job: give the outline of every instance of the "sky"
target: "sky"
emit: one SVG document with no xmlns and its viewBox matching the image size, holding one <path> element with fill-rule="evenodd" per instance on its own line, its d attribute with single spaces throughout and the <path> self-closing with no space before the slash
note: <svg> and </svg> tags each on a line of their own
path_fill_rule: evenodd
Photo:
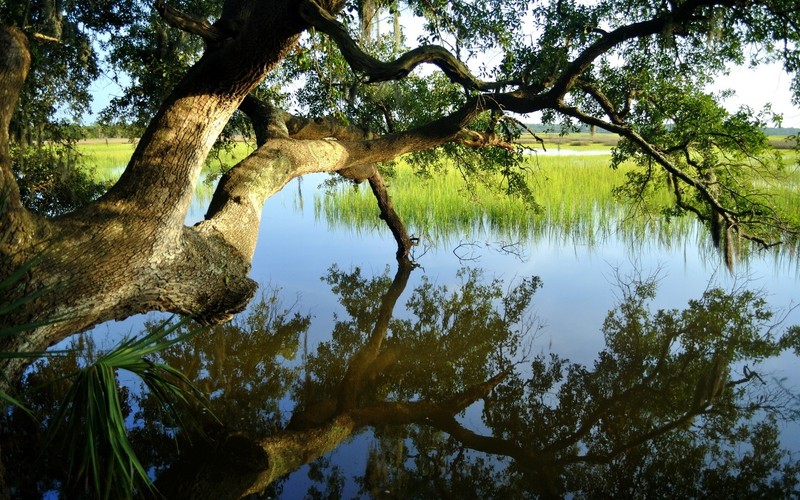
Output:
<svg viewBox="0 0 800 500">
<path fill-rule="evenodd" d="M 717 91 L 728 89 L 736 90 L 736 95 L 724 102 L 727 110 L 733 112 L 743 105 L 748 105 L 755 111 L 761 110 L 766 103 L 771 103 L 773 111 L 783 115 L 783 127 L 800 128 L 800 108 L 791 102 L 791 76 L 784 71 L 779 64 L 770 64 L 755 69 L 741 68 L 734 68 L 728 76 L 720 78 L 710 90 Z"/>
</svg>

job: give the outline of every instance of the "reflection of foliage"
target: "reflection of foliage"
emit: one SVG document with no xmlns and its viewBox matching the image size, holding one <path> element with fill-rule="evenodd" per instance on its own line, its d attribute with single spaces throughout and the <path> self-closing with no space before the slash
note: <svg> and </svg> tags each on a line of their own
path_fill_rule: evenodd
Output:
<svg viewBox="0 0 800 500">
<path fill-rule="evenodd" d="M 277 290 L 271 290 L 252 306 L 247 314 L 239 316 L 229 323 L 212 327 L 203 333 L 159 353 L 158 358 L 180 370 L 208 399 L 209 409 L 224 427 L 220 429 L 216 420 L 202 419 L 209 437 L 219 437 L 236 432 L 245 432 L 252 437 L 266 436 L 275 432 L 286 422 L 279 403 L 296 376 L 296 370 L 283 364 L 295 357 L 299 344 L 300 335 L 308 329 L 310 318 L 282 307 Z M 132 431 L 137 452 L 150 466 L 163 467 L 176 459 L 178 451 L 173 435 L 181 429 L 180 422 L 164 418 L 157 403 L 149 394 L 145 394 L 138 402 L 135 418 L 142 424 Z"/>
<path fill-rule="evenodd" d="M 247 316 L 238 318 L 229 323 L 210 328 L 205 334 L 160 353 L 159 357 L 180 369 L 210 400 L 211 408 L 221 421 L 256 435 L 264 435 L 274 431 L 283 419 L 277 401 L 296 376 L 295 370 L 282 365 L 280 360 L 291 360 L 295 357 L 299 344 L 300 335 L 308 329 L 311 318 L 281 307 L 276 290 L 271 292 L 252 306 Z"/>
<path fill-rule="evenodd" d="M 798 326 L 779 336 L 776 319 L 761 295 L 741 288 L 728 292 L 713 288 L 682 310 L 649 310 L 656 291 L 655 279 L 633 279 L 622 283 L 620 301 L 602 324 L 606 347 L 591 367 L 573 363 L 554 353 L 529 357 L 526 341 L 535 330 L 528 311 L 540 280 L 526 277 L 510 288 L 473 270 L 461 271 L 457 286 L 436 285 L 424 278 L 407 299 L 407 312 L 395 318 L 394 307 L 406 287 L 413 265 L 401 262 L 393 280 L 386 274 L 372 278 L 333 267 L 324 279 L 338 296 L 345 313 L 337 318 L 331 338 L 305 359 L 305 378 L 287 363 L 298 351 L 300 334 L 309 329 L 309 318 L 280 307 L 277 292 L 264 297 L 248 315 L 162 352 L 159 357 L 180 369 L 209 396 L 211 409 L 223 419 L 223 428 L 206 421 L 206 437 L 184 445 L 187 434 L 175 418 L 159 414 L 150 394 L 139 398 L 133 437 L 145 467 L 161 470 L 158 486 L 165 492 L 181 491 L 181 484 L 202 484 L 206 496 L 260 491 L 272 483 L 272 494 L 280 490 L 280 477 L 308 462 L 312 498 L 341 496 L 347 480 L 356 481 L 361 493 L 371 496 L 439 497 L 448 494 L 467 497 L 531 496 L 642 497 L 717 495 L 784 497 L 798 492 L 800 465 L 778 442 L 778 424 L 790 413 L 790 398 L 779 388 L 770 388 L 752 366 L 797 345 Z M 373 432 L 363 474 L 354 477 L 328 452 L 368 426 Z M 288 423 L 279 404 L 293 386 L 296 408 Z M 39 402 L 30 406 L 52 416 L 55 408 Z M 19 452 L 19 448 L 2 446 L 6 454 Z M 178 456 L 176 443 L 187 452 Z"/>
<path fill-rule="evenodd" d="M 603 327 L 607 345 L 592 368 L 570 363 L 554 354 L 535 358 L 530 379 L 515 373 L 487 399 L 484 414 L 487 425 L 515 450 L 511 476 L 522 490 L 535 489 L 545 494 L 614 495 L 647 497 L 665 493 L 664 484 L 669 484 L 669 496 L 691 496 L 747 486 L 747 490 L 769 494 L 788 493 L 797 488 L 800 464 L 778 446 L 776 420 L 785 404 L 778 394 L 764 392 L 760 377 L 744 364 L 742 376 L 734 376 L 734 363 L 757 362 L 785 350 L 788 338 L 775 336 L 772 314 L 761 295 L 743 289 L 730 293 L 717 289 L 708 290 L 701 299 L 691 301 L 686 309 L 650 312 L 646 305 L 655 295 L 655 282 L 645 281 L 623 286 L 623 297 L 618 307 L 610 312 Z M 752 452 L 735 453 L 737 443 L 752 446 Z"/>
<path fill-rule="evenodd" d="M 173 415 L 179 415 L 179 409 L 193 405 L 198 392 L 182 374 L 169 365 L 152 361 L 146 356 L 189 338 L 196 330 L 173 335 L 181 325 L 165 322 L 152 328 L 143 336 L 124 340 L 107 352 L 98 354 L 92 341 L 81 337 L 62 357 L 52 357 L 38 362 L 36 370 L 28 374 L 22 382 L 28 386 L 29 403 L 36 413 L 44 415 L 48 434 L 47 445 L 61 441 L 61 445 L 33 461 L 44 460 L 47 471 L 44 477 L 29 477 L 30 452 L 24 449 L 33 441 L 39 451 L 46 447 L 38 425 L 23 416 L 20 424 L 27 432 L 5 436 L 3 450 L 6 459 L 15 467 L 21 467 L 13 488 L 27 495 L 37 491 L 41 494 L 61 482 L 61 490 L 81 497 L 92 491 L 94 496 L 105 498 L 128 498 L 140 487 L 150 489 L 153 483 L 129 443 L 126 419 L 130 412 L 126 390 L 119 387 L 117 371 L 123 370 L 136 375 L 161 407 Z M 7 418 L 13 423 L 18 417 L 12 414 Z"/>
<path fill-rule="evenodd" d="M 647 306 L 656 294 L 655 279 L 623 282 L 621 302 L 609 314 L 603 327 L 607 345 L 592 368 L 572 363 L 556 354 L 535 356 L 528 370 L 514 369 L 483 401 L 483 424 L 492 432 L 484 436 L 458 422 L 431 421 L 405 429 L 377 426 L 364 475 L 356 478 L 363 492 L 377 498 L 398 490 L 411 497 L 437 497 L 447 493 L 475 497 L 576 494 L 582 496 L 692 496 L 726 491 L 735 496 L 746 490 L 762 496 L 783 496 L 797 491 L 800 465 L 777 441 L 777 424 L 789 402 L 781 393 L 769 389 L 750 366 L 795 345 L 796 327 L 779 337 L 772 313 L 761 295 L 744 289 L 727 292 L 712 288 L 685 309 L 651 312 Z M 463 285 L 453 293 L 424 281 L 407 302 L 414 319 L 394 320 L 387 350 L 396 342 L 403 346 L 400 361 L 377 376 L 373 394 L 379 394 L 382 387 L 392 387 L 403 401 L 453 392 L 462 383 L 474 383 L 507 366 L 513 361 L 513 348 L 481 352 L 481 338 L 488 338 L 487 345 L 518 345 L 518 336 L 497 337 L 498 327 L 486 318 L 521 319 L 538 281 L 525 282 L 502 300 L 506 313 L 500 315 L 492 302 L 500 299 L 498 282 L 481 285 L 478 272 L 462 272 Z M 356 301 L 352 289 L 342 290 L 342 284 L 362 283 L 364 292 L 372 289 L 358 272 L 346 276 L 335 270 L 328 277 L 353 320 L 338 322 L 336 332 L 366 331 L 361 324 L 368 294 Z M 338 336 L 321 350 L 331 360 L 353 349 L 337 343 L 347 339 L 360 344 L 363 335 Z M 500 359 L 493 365 L 492 353 Z"/>
<path fill-rule="evenodd" d="M 407 301 L 407 308 L 413 316 L 407 319 L 391 319 L 386 332 L 376 332 L 375 328 L 383 311 L 381 302 L 374 300 L 391 284 L 387 275 L 369 279 L 362 276 L 360 268 L 346 274 L 334 266 L 325 279 L 337 295 L 349 318 L 336 322 L 331 341 L 321 344 L 308 363 L 314 379 L 303 382 L 302 397 L 313 397 L 312 393 L 327 398 L 336 392 L 347 370 L 352 369 L 354 360 L 380 338 L 382 344 L 373 367 L 375 378 L 371 396 L 401 401 L 422 399 L 443 400 L 476 384 L 480 384 L 508 366 L 516 352 L 521 339 L 531 328 L 525 317 L 527 307 L 540 282 L 537 277 L 524 279 L 510 291 L 504 290 L 502 282 L 496 279 L 484 284 L 479 270 L 464 270 L 459 273 L 461 284 L 453 289 L 432 284 L 426 278 Z M 350 359 L 351 363 L 344 366 L 339 360 Z"/>
</svg>

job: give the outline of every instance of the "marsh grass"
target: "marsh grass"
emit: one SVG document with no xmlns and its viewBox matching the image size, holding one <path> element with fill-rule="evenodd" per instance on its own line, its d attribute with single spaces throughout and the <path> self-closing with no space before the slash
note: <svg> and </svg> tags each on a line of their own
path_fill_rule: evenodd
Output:
<svg viewBox="0 0 800 500">
<path fill-rule="evenodd" d="M 400 161 L 388 181 L 396 208 L 412 232 L 436 245 L 455 239 L 483 239 L 489 236 L 503 240 L 523 243 L 545 239 L 552 242 L 595 245 L 617 235 L 632 243 L 656 240 L 661 246 L 677 244 L 697 235 L 694 219 L 687 217 L 665 219 L 656 215 L 671 202 L 666 192 L 649 199 L 647 209 L 619 203 L 613 195 L 614 188 L 624 183 L 626 173 L 635 168 L 625 164 L 616 170 L 610 168 L 610 150 L 614 137 L 609 134 L 562 136 L 550 135 L 545 138 L 548 152 L 553 153 L 566 149 L 589 153 L 554 155 L 530 154 L 523 168 L 526 180 L 534 195 L 535 207 L 518 197 L 504 195 L 506 187 L 501 177 L 490 178 L 484 183 L 467 183 L 455 168 L 445 168 L 443 174 L 428 178 L 417 176 L 408 165 Z M 347 227 L 358 232 L 381 227 L 373 197 L 367 187 L 340 186 L 323 195 L 317 195 L 314 203 L 316 216 L 327 220 L 332 226 Z M 135 145 L 127 140 L 81 142 L 78 147 L 100 179 L 114 181 L 133 153 Z M 788 213 L 800 214 L 800 157 L 796 151 L 782 150 L 789 175 L 773 197 L 774 205 Z M 212 154 L 205 171 L 213 179 L 215 173 L 227 169 L 252 151 L 252 145 L 240 142 Z M 209 183 L 199 183 L 197 196 L 200 204 L 207 202 L 212 190 Z"/>
<path fill-rule="evenodd" d="M 533 206 L 521 198 L 504 195 L 504 180 L 498 176 L 486 184 L 467 184 L 454 167 L 446 169 L 440 177 L 421 178 L 413 173 L 410 167 L 401 162 L 388 182 L 397 211 L 404 219 L 412 232 L 436 244 L 457 239 L 482 239 L 488 234 L 505 241 L 526 242 L 544 239 L 565 243 L 596 244 L 621 231 L 631 238 L 650 238 L 655 235 L 664 241 L 671 241 L 676 233 L 686 234 L 691 224 L 689 220 L 675 219 L 667 223 L 660 219 L 636 217 L 634 212 L 618 203 L 613 194 L 613 188 L 623 183 L 630 167 L 624 166 L 616 170 L 609 168 L 609 155 L 594 156 L 542 156 L 529 158 L 524 168 L 526 180 L 537 203 Z M 315 198 L 315 213 L 333 225 L 348 226 L 364 229 L 380 225 L 374 200 L 367 188 L 339 187 Z M 669 199 L 656 197 L 650 204 L 667 206 Z"/>
<path fill-rule="evenodd" d="M 94 168 L 96 174 L 99 180 L 110 181 L 116 180 L 121 173 L 122 169 L 128 162 L 133 153 L 135 146 L 133 142 L 118 139 L 100 142 L 96 141 L 79 143 L 77 149 L 84 157 L 86 165 Z"/>
<path fill-rule="evenodd" d="M 466 182 L 452 166 L 442 169 L 442 175 L 423 178 L 414 173 L 409 165 L 399 162 L 388 182 L 396 209 L 412 233 L 435 246 L 459 241 L 492 238 L 507 242 L 528 243 L 543 241 L 560 244 L 597 245 L 613 237 L 631 246 L 655 245 L 659 248 L 672 248 L 690 241 L 702 246 L 707 244 L 705 234 L 693 216 L 663 216 L 673 203 L 669 190 L 658 186 L 633 203 L 615 198 L 615 188 L 624 184 L 628 173 L 638 168 L 631 164 L 624 164 L 615 170 L 610 167 L 610 150 L 587 145 L 591 154 L 530 155 L 523 167 L 525 179 L 535 199 L 534 206 L 517 197 L 504 195 L 504 179 L 498 176 L 485 185 Z M 334 226 L 354 227 L 359 231 L 382 226 L 370 189 L 340 186 L 315 198 L 315 214 Z M 800 215 L 800 170 L 797 151 L 782 151 L 788 175 L 766 188 L 772 204 L 785 213 Z"/>
</svg>

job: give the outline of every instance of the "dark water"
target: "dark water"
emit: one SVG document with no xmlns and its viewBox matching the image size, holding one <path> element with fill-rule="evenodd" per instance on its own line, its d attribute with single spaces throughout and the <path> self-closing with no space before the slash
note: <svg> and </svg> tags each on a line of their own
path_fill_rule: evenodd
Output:
<svg viewBox="0 0 800 500">
<path fill-rule="evenodd" d="M 800 434 L 796 420 L 800 390 L 796 354 L 765 339 L 765 330 L 780 316 L 785 324 L 774 329 L 774 340 L 800 320 L 800 313 L 788 309 L 799 300 L 797 263 L 756 258 L 731 275 L 712 254 L 700 250 L 697 233 L 680 245 L 612 241 L 593 247 L 547 240 L 507 252 L 488 235 L 482 241 L 453 241 L 435 248 L 418 249 L 415 269 L 398 268 L 391 236 L 376 217 L 375 231 L 361 232 L 330 228 L 312 214 L 314 190 L 324 177 L 311 177 L 290 186 L 266 203 L 252 277 L 262 285 L 263 297 L 231 324 L 195 338 L 163 357 L 186 372 L 211 398 L 211 408 L 224 425 L 212 424 L 214 434 L 258 440 L 281 434 L 287 425 L 302 432 L 317 428 L 349 410 L 362 416 L 362 425 L 329 453 L 275 483 L 268 494 L 284 497 L 484 497 L 542 495 L 649 497 L 718 494 L 783 496 L 797 487 Z M 132 400 L 129 419 L 134 443 L 154 476 L 170 468 L 175 457 L 176 429 L 152 425 L 160 417 L 147 397 Z M 99 347 L 141 326 L 143 317 L 95 328 Z M 760 290 L 777 316 L 756 321 L 762 305 L 744 289 Z M 234 476 L 249 467 L 243 464 L 224 474 Z"/>
</svg>

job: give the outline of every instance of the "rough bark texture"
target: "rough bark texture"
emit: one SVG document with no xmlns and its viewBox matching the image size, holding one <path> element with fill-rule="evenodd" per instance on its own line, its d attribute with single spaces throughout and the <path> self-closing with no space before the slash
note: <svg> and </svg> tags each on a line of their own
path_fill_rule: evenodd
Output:
<svg viewBox="0 0 800 500">
<path fill-rule="evenodd" d="M 31 59 L 28 41 L 25 35 L 16 28 L 0 25 L 0 253 L 4 258 L 0 262 L 0 276 L 6 276 L 16 267 L 12 259 L 5 257 L 13 254 L 16 249 L 30 244 L 35 240 L 38 227 L 36 219 L 24 209 L 21 203 L 19 190 L 10 167 L 11 163 L 9 149 L 9 125 L 18 101 L 20 91 L 30 69 Z"/>
<path fill-rule="evenodd" d="M 289 181 L 307 173 L 336 171 L 356 180 L 376 179 L 374 164 L 410 151 L 430 148 L 454 138 L 476 111 L 472 106 L 443 121 L 400 133 L 376 138 L 355 128 L 342 126 L 329 119 L 306 120 L 260 105 L 250 106 L 261 146 L 226 174 L 216 190 L 205 220 L 191 228 L 183 224 L 205 157 L 231 114 L 241 106 L 247 111 L 246 96 L 295 43 L 305 25 L 294 2 L 230 2 L 226 6 L 227 18 L 236 28 L 224 42 L 211 46 L 171 94 L 148 126 L 120 180 L 94 204 L 53 221 L 35 217 L 21 207 L 8 156 L 8 121 L 31 61 L 24 33 L 3 29 L 2 95 L 3 129 L 0 171 L 3 193 L 2 233 L 2 277 L 8 276 L 16 269 L 30 264 L 26 279 L 5 298 L 10 302 L 25 297 L 35 297 L 2 318 L 3 324 L 34 325 L 28 332 L 3 340 L 0 349 L 7 351 L 38 351 L 69 335 L 105 321 L 157 310 L 189 315 L 207 323 L 223 321 L 246 306 L 257 286 L 247 276 L 255 247 L 263 203 Z M 8 360 L 0 367 L 13 378 L 22 366 L 22 360 Z M 335 10 L 341 6 L 331 1 L 326 8 Z M 183 26 L 198 26 L 196 19 L 187 21 Z M 383 199 L 382 210 L 392 206 Z"/>
<path fill-rule="evenodd" d="M 24 33 L 3 29 L 2 90 L 3 131 L 0 170 L 3 184 L 2 243 L 2 276 L 36 259 L 23 285 L 16 287 L 7 300 L 40 294 L 2 319 L 7 324 L 49 323 L 5 341 L 0 347 L 7 351 L 39 350 L 68 335 L 102 322 L 152 310 L 160 310 L 188 314 L 208 323 L 224 320 L 244 307 L 254 292 L 255 284 L 247 277 L 252 253 L 247 251 L 258 227 L 220 220 L 202 227 L 186 228 L 183 224 L 204 160 L 216 137 L 247 94 L 293 45 L 304 26 L 291 2 L 272 2 L 268 7 L 258 2 L 250 2 L 241 34 L 223 47 L 207 51 L 162 106 L 141 139 L 129 165 L 116 185 L 96 203 L 59 219 L 45 220 L 34 217 L 21 207 L 8 156 L 8 121 L 31 60 Z M 5 367 L 8 373 L 15 373 L 21 362 L 12 360 Z"/>
</svg>

